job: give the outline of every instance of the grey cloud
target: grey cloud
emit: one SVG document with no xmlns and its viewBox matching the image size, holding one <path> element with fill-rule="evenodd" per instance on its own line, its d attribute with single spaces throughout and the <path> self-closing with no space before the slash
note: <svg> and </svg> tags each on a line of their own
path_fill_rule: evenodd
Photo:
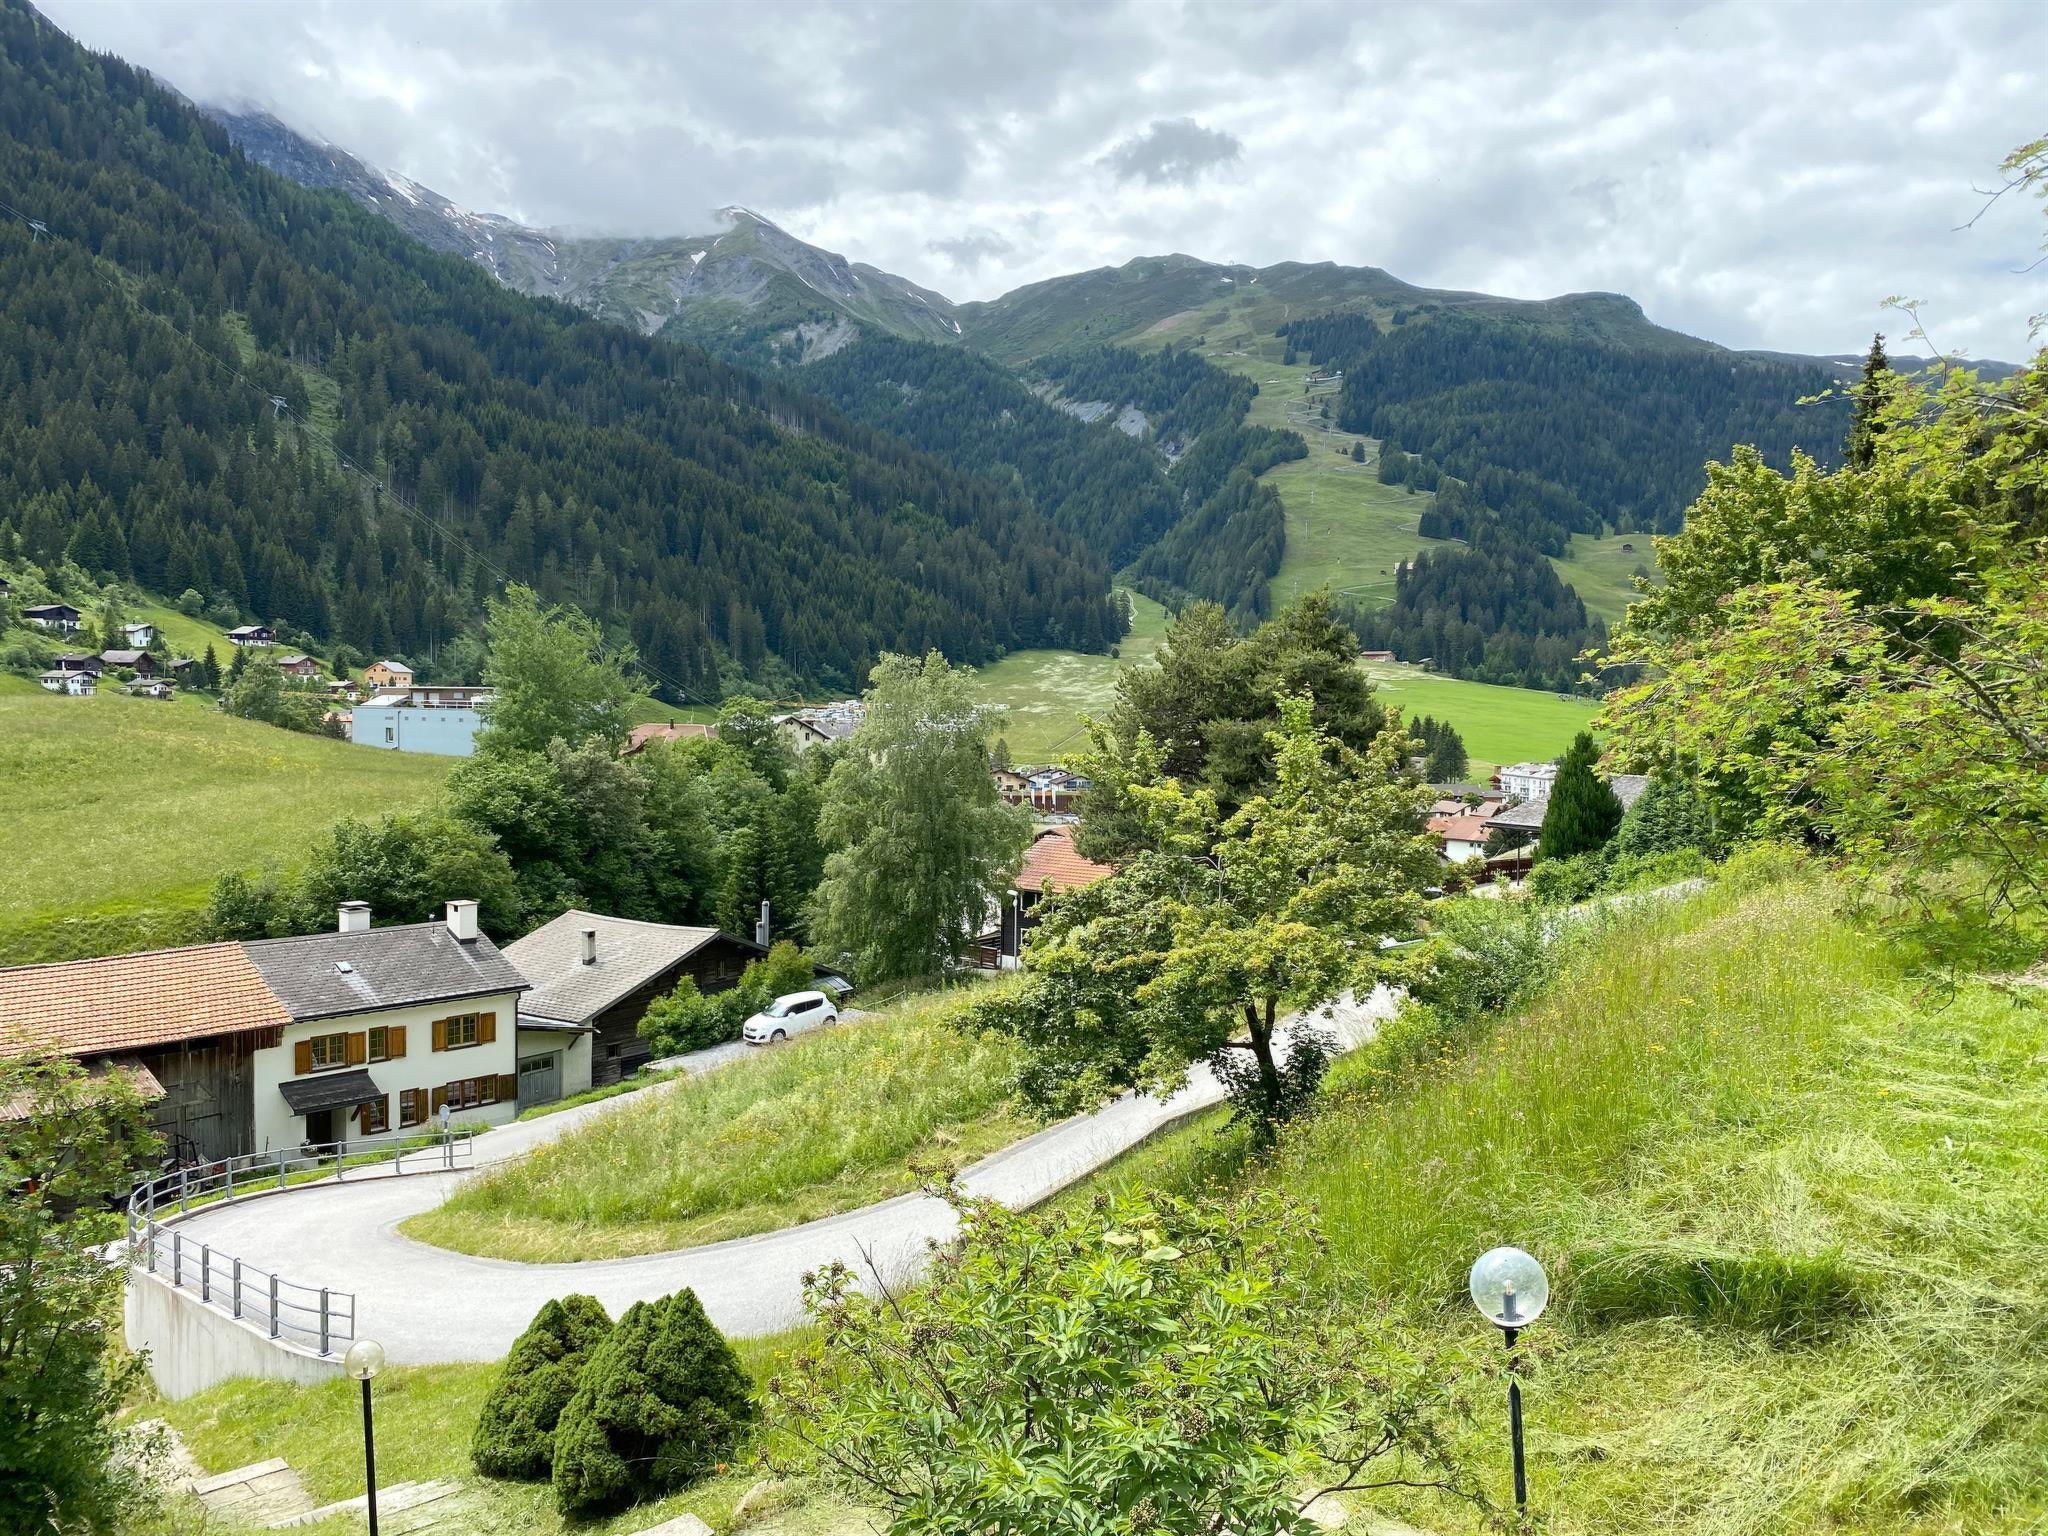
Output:
<svg viewBox="0 0 2048 1536">
<path fill-rule="evenodd" d="M 972 229 L 958 236 L 927 241 L 926 249 L 945 258 L 953 267 L 965 272 L 974 272 L 993 261 L 1014 254 L 1017 247 L 1012 241 L 990 229 Z"/>
<path fill-rule="evenodd" d="M 1228 132 L 1204 126 L 1191 117 L 1155 120 L 1144 132 L 1114 146 L 1102 160 L 1121 181 L 1141 179 L 1149 184 L 1192 184 L 1209 170 L 1238 161 L 1243 153 L 1243 142 Z"/>
</svg>

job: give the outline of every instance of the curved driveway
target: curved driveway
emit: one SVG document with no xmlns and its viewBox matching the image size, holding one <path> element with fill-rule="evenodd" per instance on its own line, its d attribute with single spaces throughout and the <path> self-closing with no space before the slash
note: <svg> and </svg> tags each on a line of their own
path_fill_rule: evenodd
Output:
<svg viewBox="0 0 2048 1536">
<path fill-rule="evenodd" d="M 948 1238 L 956 1226 L 949 1206 L 926 1195 L 908 1195 L 780 1231 L 694 1248 L 631 1258 L 543 1265 L 479 1258 L 421 1244 L 396 1232 L 398 1223 L 443 1201 L 466 1171 L 327 1184 L 195 1213 L 180 1224 L 187 1244 L 200 1242 L 301 1283 L 355 1293 L 359 1336 L 379 1339 L 393 1360 L 412 1363 L 499 1359 L 545 1301 L 574 1291 L 595 1295 L 615 1316 L 630 1304 L 692 1286 L 713 1320 L 730 1335 L 749 1336 L 781 1331 L 802 1322 L 801 1276 L 835 1259 L 859 1266 L 865 1250 L 892 1278 L 913 1272 L 928 1241 Z M 1018 1142 L 962 1172 L 960 1183 L 969 1192 L 1020 1207 L 1044 1199 L 1177 1119 L 1220 1101 L 1223 1092 L 1206 1069 L 1197 1067 L 1185 1088 L 1165 1100 L 1131 1095 Z M 616 1099 L 483 1133 L 474 1143 L 478 1163 L 502 1162 L 628 1100 Z M 1342 1051 L 1367 1041 L 1394 1008 L 1395 996 L 1382 987 L 1365 1000 L 1342 998 L 1327 1020 Z M 731 1058 L 727 1047 L 692 1062 L 701 1069 Z"/>
</svg>

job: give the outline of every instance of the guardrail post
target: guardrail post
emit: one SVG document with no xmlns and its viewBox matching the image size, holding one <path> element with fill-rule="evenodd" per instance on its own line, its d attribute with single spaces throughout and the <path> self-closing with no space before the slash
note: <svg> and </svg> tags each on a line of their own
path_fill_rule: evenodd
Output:
<svg viewBox="0 0 2048 1536">
<path fill-rule="evenodd" d="M 279 1279 L 274 1273 L 269 1276 L 268 1298 L 269 1302 L 269 1336 L 274 1339 L 278 1337 L 280 1328 L 279 1317 Z"/>
<path fill-rule="evenodd" d="M 287 1155 L 284 1149 L 280 1148 L 278 1155 L 277 1182 L 279 1188 L 284 1189 L 286 1182 L 286 1165 Z"/>
<path fill-rule="evenodd" d="M 233 1290 L 231 1315 L 239 1320 L 242 1314 L 242 1261 L 236 1257 L 232 1262 L 232 1282 Z"/>
<path fill-rule="evenodd" d="M 172 1282 L 175 1287 L 180 1287 L 182 1283 L 182 1236 L 181 1232 L 174 1231 L 172 1252 L 173 1262 L 173 1277 Z"/>
<path fill-rule="evenodd" d="M 324 1357 L 330 1352 L 330 1316 L 329 1293 L 327 1288 L 322 1287 L 320 1291 L 319 1314 L 319 1354 Z"/>
<path fill-rule="evenodd" d="M 223 1165 L 225 1174 L 226 1186 L 226 1198 L 231 1201 L 234 1193 L 233 1174 L 233 1158 L 229 1158 Z"/>
<path fill-rule="evenodd" d="M 202 1244 L 201 1253 L 201 1302 L 210 1302 L 210 1244 Z"/>
<path fill-rule="evenodd" d="M 453 1163 L 453 1143 L 452 1132 L 443 1132 L 441 1137 L 444 1154 L 444 1168 L 452 1171 Z"/>
<path fill-rule="evenodd" d="M 179 1171 L 179 1204 L 181 1215 L 188 1209 L 189 1177 L 189 1170 L 181 1167 Z"/>
<path fill-rule="evenodd" d="M 157 1271 L 157 1249 L 156 1226 L 153 1218 L 147 1218 L 145 1227 L 147 1250 L 147 1268 L 152 1275 Z"/>
</svg>

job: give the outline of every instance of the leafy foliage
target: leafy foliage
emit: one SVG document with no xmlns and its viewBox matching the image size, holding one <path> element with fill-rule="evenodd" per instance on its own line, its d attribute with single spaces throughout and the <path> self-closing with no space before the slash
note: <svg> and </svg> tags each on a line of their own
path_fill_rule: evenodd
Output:
<svg viewBox="0 0 2048 1536">
<path fill-rule="evenodd" d="M 486 652 L 482 681 L 495 691 L 483 707 L 485 725 L 476 742 L 478 752 L 510 751 L 541 752 L 557 739 L 574 748 L 592 740 L 615 751 L 627 738 L 633 705 L 644 696 L 644 685 L 630 673 L 635 661 L 631 649 L 607 652 L 599 626 L 573 608 L 544 606 L 532 589 L 515 583 L 486 602 Z"/>
<path fill-rule="evenodd" d="M 812 1276 L 806 1302 L 823 1327 L 826 1353 L 804 1356 L 768 1384 L 776 1420 L 809 1452 L 803 1463 L 854 1502 L 883 1511 L 890 1536 L 950 1536 L 961 1531 L 1016 1531 L 1048 1536 L 1239 1533 L 1243 1536 L 1294 1536 L 1314 1529 L 1302 1511 L 1317 1493 L 1402 1484 L 1465 1491 L 1444 1441 L 1451 1410 L 1441 1362 L 1415 1356 L 1373 1308 L 1339 1319 L 1310 1302 L 1287 1250 L 1310 1239 L 1301 1215 L 1269 1198 L 1225 1203 L 1131 1196 L 1037 1214 L 1016 1215 L 991 1202 L 959 1202 L 961 1238 L 936 1256 L 925 1284 L 905 1294 L 864 1295 L 842 1264 Z"/>
<path fill-rule="evenodd" d="M 545 1303 L 508 1353 L 493 1389 L 483 1404 L 472 1436 L 471 1457 L 477 1471 L 488 1477 L 541 1481 L 552 1474 L 555 1430 L 590 1353 L 611 1332 L 612 1321 L 595 1297 L 572 1294 Z"/>
<path fill-rule="evenodd" d="M 747 1374 L 690 1289 L 655 1301 L 635 1303 L 591 1352 L 557 1424 L 552 1475 L 558 1504 L 565 1514 L 586 1516 L 684 1488 L 713 1471 L 757 1414 Z"/>
<path fill-rule="evenodd" d="M 112 1207 L 157 1147 L 136 1088 L 119 1072 L 91 1078 L 74 1062 L 0 1055 L 0 1190 L 0 1376 L 0 1527 L 10 1531 L 111 1532 L 147 1497 L 144 1446 L 124 1448 L 114 1418 L 142 1377 L 142 1361 L 119 1350 L 109 1320 L 118 1317 L 125 1270 L 101 1252 L 120 1239 L 122 1222 Z"/>
<path fill-rule="evenodd" d="M 887 655 L 874 668 L 863 720 L 824 782 L 818 830 L 829 852 L 809 919 L 815 945 L 825 955 L 848 965 L 863 982 L 936 973 L 968 951 L 1015 872 L 1029 836 L 1029 814 L 1000 800 L 988 771 L 989 743 L 996 721 L 971 699 L 971 676 L 934 652 L 921 659 Z"/>
<path fill-rule="evenodd" d="M 683 977 L 673 990 L 652 1002 L 638 1026 L 638 1033 L 652 1042 L 658 1055 L 667 1056 L 701 1049 L 740 1038 L 745 1020 L 779 996 L 813 987 L 816 978 L 813 964 L 796 944 L 781 940 L 765 956 L 748 964 L 735 986 L 706 997 L 693 977 Z"/>
<path fill-rule="evenodd" d="M 1274 785 L 1224 818 L 1211 791 L 1186 787 L 1168 774 L 1147 732 L 1115 766 L 1116 784 L 1136 832 L 1119 873 L 1053 901 L 1029 946 L 1026 985 L 976 1008 L 979 1025 L 1015 1036 L 1031 1049 L 1018 1085 L 1028 1099 L 1052 1111 L 1071 1111 L 1128 1089 L 1177 1086 L 1193 1062 L 1209 1061 L 1260 1137 L 1307 1105 L 1331 1049 L 1310 1018 L 1281 1031 L 1286 1012 L 1312 1013 L 1348 989 L 1368 990 L 1387 967 L 1378 941 L 1413 930 L 1422 912 L 1421 888 L 1436 868 L 1434 845 L 1420 830 L 1427 793 L 1408 771 L 1409 738 L 1397 730 L 1381 730 L 1361 755 L 1319 727 L 1309 698 L 1282 699 L 1280 727 L 1272 734 Z"/>
</svg>

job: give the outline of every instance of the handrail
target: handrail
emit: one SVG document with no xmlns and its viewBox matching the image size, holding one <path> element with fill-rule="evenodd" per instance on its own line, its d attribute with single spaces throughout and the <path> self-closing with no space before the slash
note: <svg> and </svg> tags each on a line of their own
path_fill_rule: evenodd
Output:
<svg viewBox="0 0 2048 1536">
<path fill-rule="evenodd" d="M 165 1274 L 175 1289 L 196 1291 L 198 1300 L 235 1318 L 265 1321 L 269 1337 L 307 1345 L 326 1357 L 355 1338 L 356 1304 L 352 1293 L 298 1284 L 203 1244 L 189 1244 L 171 1224 L 197 1207 L 224 1204 L 313 1182 L 344 1181 L 348 1170 L 388 1164 L 393 1176 L 406 1172 L 406 1158 L 413 1157 L 414 1171 L 448 1170 L 473 1160 L 472 1133 L 449 1131 L 391 1139 L 334 1142 L 269 1153 L 245 1154 L 175 1171 L 135 1185 L 126 1204 L 126 1238 L 129 1262 L 153 1275 Z"/>
</svg>

